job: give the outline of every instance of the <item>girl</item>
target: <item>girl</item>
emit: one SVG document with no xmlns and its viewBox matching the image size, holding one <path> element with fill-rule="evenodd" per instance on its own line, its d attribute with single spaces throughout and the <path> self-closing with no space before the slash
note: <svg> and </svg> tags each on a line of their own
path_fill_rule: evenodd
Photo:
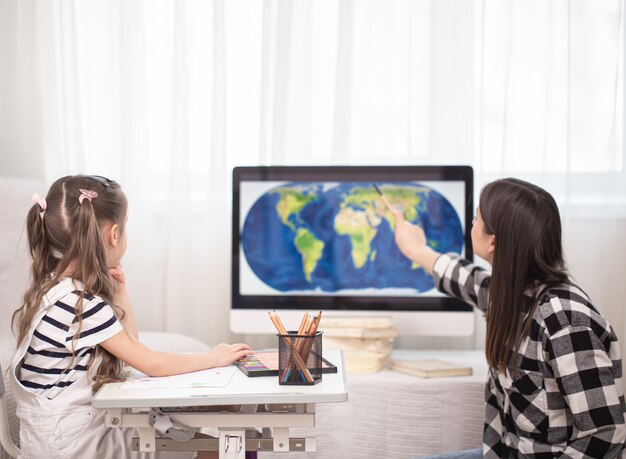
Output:
<svg viewBox="0 0 626 459">
<path fill-rule="evenodd" d="M 487 322 L 486 339 L 486 356 L 490 369 L 486 390 L 485 421 L 482 451 L 474 450 L 439 456 L 461 458 L 559 457 L 578 458 L 614 458 L 620 456 L 626 436 L 625 412 L 620 351 L 615 333 L 584 292 L 569 280 L 562 253 L 560 217 L 556 203 L 550 194 L 535 185 L 516 179 L 503 179 L 488 184 L 482 191 L 471 234 L 474 252 L 492 265 L 492 275 L 454 254 L 439 254 L 428 246 L 424 231 L 404 220 L 401 212 L 394 211 L 396 218 L 395 239 L 401 252 L 433 275 L 439 289 L 484 311 Z"/>
<path fill-rule="evenodd" d="M 130 457 L 130 439 L 135 433 L 128 429 L 107 429 L 104 424 L 104 412 L 91 407 L 91 396 L 103 383 L 121 380 L 122 367 L 125 363 L 150 376 L 165 376 L 228 365 L 252 352 L 246 344 L 220 344 L 204 354 L 178 354 L 152 351 L 138 341 L 134 315 L 130 305 L 120 261 L 126 249 L 127 200 L 119 184 L 103 177 L 77 175 L 60 178 L 53 184 L 45 198 L 35 195 L 27 219 L 28 238 L 32 257 L 32 281 L 24 297 L 23 305 L 13 314 L 13 326 L 17 336 L 18 348 L 12 363 L 10 378 L 17 403 L 17 415 L 20 420 L 20 443 L 24 457 Z"/>
</svg>

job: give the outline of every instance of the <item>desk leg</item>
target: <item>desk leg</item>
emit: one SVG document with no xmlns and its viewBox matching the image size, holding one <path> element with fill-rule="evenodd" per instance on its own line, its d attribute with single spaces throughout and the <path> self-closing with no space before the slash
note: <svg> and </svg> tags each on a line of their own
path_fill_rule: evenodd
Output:
<svg viewBox="0 0 626 459">
<path fill-rule="evenodd" d="M 290 448 L 289 429 L 288 427 L 275 427 L 272 429 L 273 433 L 273 447 L 275 452 L 289 452 Z"/>
<path fill-rule="evenodd" d="M 219 429 L 219 459 L 246 459 L 246 449 L 245 445 L 246 441 L 246 434 L 245 429 Z"/>
<path fill-rule="evenodd" d="M 139 450 L 142 452 L 156 452 L 156 441 L 155 432 L 154 428 L 150 427 L 138 427 L 139 435 Z"/>
</svg>

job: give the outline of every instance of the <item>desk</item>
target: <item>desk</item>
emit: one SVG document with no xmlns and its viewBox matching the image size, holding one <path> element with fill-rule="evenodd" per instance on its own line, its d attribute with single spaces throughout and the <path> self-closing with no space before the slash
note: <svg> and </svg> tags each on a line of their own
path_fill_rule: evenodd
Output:
<svg viewBox="0 0 626 459">
<path fill-rule="evenodd" d="M 424 379 L 388 370 L 365 374 L 348 373 L 347 377 L 350 396 L 348 402 L 339 404 L 319 404 L 316 414 L 316 452 L 312 454 L 296 453 L 289 455 L 289 459 L 333 459 L 340 458 L 363 459 L 380 458 L 407 459 L 436 453 L 481 447 L 484 413 L 484 390 L 488 370 L 483 351 L 423 351 L 393 350 L 392 358 L 416 359 L 435 358 L 473 367 L 473 376 L 460 377 Z M 260 453 L 258 459 L 280 459 L 282 455 L 273 453 Z M 293 435 L 305 435 L 311 433 L 311 429 L 292 429 Z"/>
<path fill-rule="evenodd" d="M 134 442 L 140 451 L 195 449 L 219 450 L 220 459 L 244 459 L 246 450 L 286 452 L 295 450 L 315 451 L 315 438 L 290 438 L 289 429 L 293 427 L 315 427 L 316 403 L 343 402 L 349 398 L 341 350 L 324 351 L 324 357 L 336 365 L 338 370 L 336 374 L 323 374 L 323 381 L 313 386 L 279 386 L 277 377 L 249 378 L 237 370 L 226 387 L 139 390 L 124 388 L 122 383 L 105 384 L 94 397 L 92 406 L 107 410 L 106 423 L 109 428 L 136 427 L 140 437 Z M 167 416 L 173 421 L 193 428 L 216 427 L 219 433 L 219 440 L 192 439 L 183 443 L 165 439 L 155 439 L 155 431 L 149 420 L 157 409 L 180 408 L 180 412 L 168 412 Z M 271 428 L 271 437 L 265 434 L 262 438 L 246 439 L 246 429 Z M 215 411 L 196 411 L 198 407 L 206 407 Z"/>
</svg>

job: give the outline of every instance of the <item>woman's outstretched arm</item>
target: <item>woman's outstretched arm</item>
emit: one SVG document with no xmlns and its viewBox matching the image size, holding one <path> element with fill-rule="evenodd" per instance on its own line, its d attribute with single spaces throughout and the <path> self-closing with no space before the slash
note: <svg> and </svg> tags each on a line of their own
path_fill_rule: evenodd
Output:
<svg viewBox="0 0 626 459">
<path fill-rule="evenodd" d="M 422 228 L 405 220 L 402 211 L 393 210 L 396 221 L 395 228 L 395 242 L 402 254 L 414 262 L 419 264 L 430 274 L 432 274 L 435 262 L 441 254 L 428 246 L 425 234 Z"/>
</svg>

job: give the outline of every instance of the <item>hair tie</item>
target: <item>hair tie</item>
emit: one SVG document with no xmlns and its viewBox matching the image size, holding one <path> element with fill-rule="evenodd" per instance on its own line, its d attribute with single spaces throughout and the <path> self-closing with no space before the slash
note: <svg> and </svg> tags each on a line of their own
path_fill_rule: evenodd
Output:
<svg viewBox="0 0 626 459">
<path fill-rule="evenodd" d="M 36 193 L 32 195 L 32 202 L 33 204 L 37 204 L 40 208 L 42 212 L 47 210 L 47 202 L 45 198 Z"/>
<path fill-rule="evenodd" d="M 78 189 L 81 193 L 78 199 L 79 200 L 79 204 L 83 204 L 82 203 L 85 198 L 89 200 L 91 202 L 94 197 L 95 199 L 98 195 L 97 192 L 90 190 L 82 189 Z"/>
</svg>

